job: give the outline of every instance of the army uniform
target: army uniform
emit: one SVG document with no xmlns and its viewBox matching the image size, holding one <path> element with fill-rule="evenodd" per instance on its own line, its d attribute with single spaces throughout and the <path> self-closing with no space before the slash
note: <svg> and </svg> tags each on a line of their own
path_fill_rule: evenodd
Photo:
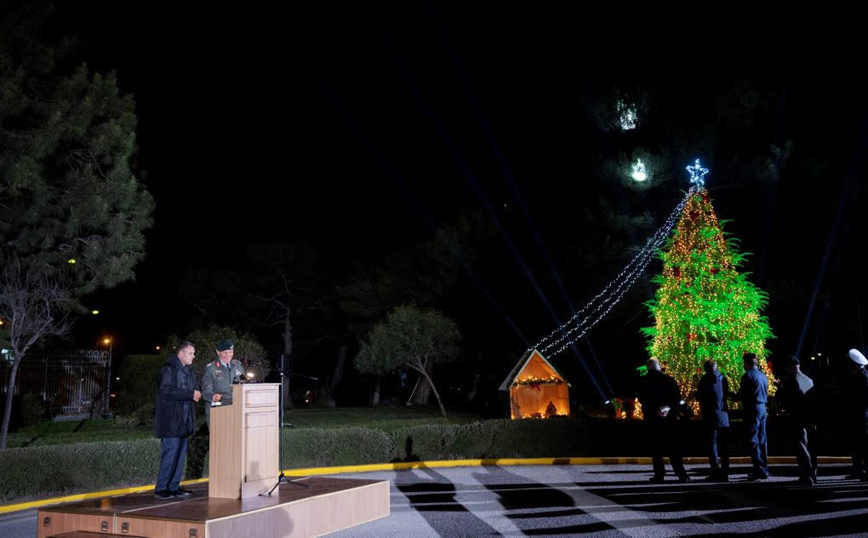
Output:
<svg viewBox="0 0 868 538">
<path fill-rule="evenodd" d="M 245 372 L 242 365 L 239 361 L 232 359 L 228 365 L 223 363 L 218 359 L 208 363 L 205 368 L 202 378 L 202 399 L 205 403 L 206 422 L 210 429 L 210 413 L 212 397 L 216 394 L 221 394 L 221 399 L 220 405 L 232 405 L 232 399 L 231 385 L 244 379 Z"/>
</svg>

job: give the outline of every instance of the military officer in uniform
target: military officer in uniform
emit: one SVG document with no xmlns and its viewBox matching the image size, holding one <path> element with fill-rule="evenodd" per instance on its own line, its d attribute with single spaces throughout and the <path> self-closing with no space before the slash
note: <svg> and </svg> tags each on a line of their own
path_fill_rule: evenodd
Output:
<svg viewBox="0 0 868 538">
<path fill-rule="evenodd" d="M 244 380 L 245 372 L 242 364 L 238 361 L 233 359 L 234 349 L 234 342 L 230 340 L 222 340 L 217 345 L 217 359 L 207 364 L 202 377 L 202 398 L 205 402 L 206 422 L 210 429 L 210 410 L 212 406 L 232 404 L 232 398 L 231 385 Z"/>
</svg>

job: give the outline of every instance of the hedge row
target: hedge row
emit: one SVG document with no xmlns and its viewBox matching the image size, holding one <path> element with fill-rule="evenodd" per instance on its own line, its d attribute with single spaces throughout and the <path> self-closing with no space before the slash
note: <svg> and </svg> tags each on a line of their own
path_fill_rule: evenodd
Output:
<svg viewBox="0 0 868 538">
<path fill-rule="evenodd" d="M 0 501 L 6 502 L 67 495 L 97 490 L 136 486 L 155 482 L 159 459 L 159 439 L 140 439 L 127 441 L 97 442 L 8 449 L 0 451 Z"/>
<path fill-rule="evenodd" d="M 406 427 L 393 432 L 357 427 L 328 429 L 316 428 L 283 430 L 282 467 L 286 469 L 370 464 L 403 461 L 520 457 L 575 457 L 588 455 L 588 429 L 586 423 L 573 419 L 515 421 L 504 419 L 457 425 L 423 425 Z M 158 439 L 85 443 L 0 450 L 0 502 L 5 503 L 109 489 L 148 485 L 156 481 L 160 448 Z M 197 435 L 191 439 L 186 479 L 207 477 L 207 436 Z"/>
</svg>

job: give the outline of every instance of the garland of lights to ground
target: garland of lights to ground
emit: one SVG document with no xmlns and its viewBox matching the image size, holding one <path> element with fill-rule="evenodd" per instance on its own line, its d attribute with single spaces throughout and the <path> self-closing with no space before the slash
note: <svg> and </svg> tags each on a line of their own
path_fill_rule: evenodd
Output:
<svg viewBox="0 0 868 538">
<path fill-rule="evenodd" d="M 597 295 L 568 320 L 531 347 L 547 357 L 554 357 L 576 342 L 609 313 L 639 278 L 655 255 L 663 261 L 664 271 L 652 280 L 658 285 L 655 297 L 647 306 L 655 318 L 654 326 L 641 329 L 649 341 L 647 349 L 679 383 L 682 393 L 695 409 L 693 393 L 702 372 L 702 362 L 713 358 L 733 388 L 740 378 L 742 353 L 750 351 L 756 354 L 761 368 L 770 380 L 774 380 L 764 343 L 773 336 L 766 317 L 760 314 L 768 301 L 768 295 L 748 281 L 747 274 L 737 272 L 746 255 L 737 252 L 735 240 L 726 234 L 716 216 L 705 183 L 705 176 L 710 172 L 697 161 L 686 169 L 690 175 L 691 188 L 662 225 L 624 269 Z M 774 393 L 774 383 L 770 383 L 770 392 Z"/>
</svg>

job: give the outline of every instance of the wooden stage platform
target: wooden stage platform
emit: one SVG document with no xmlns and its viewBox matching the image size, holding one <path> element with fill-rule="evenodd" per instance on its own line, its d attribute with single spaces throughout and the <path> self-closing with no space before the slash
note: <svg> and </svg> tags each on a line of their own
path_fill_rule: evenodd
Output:
<svg viewBox="0 0 868 538">
<path fill-rule="evenodd" d="M 130 538 L 254 538 L 311 537 L 320 536 L 390 515 L 390 485 L 388 481 L 311 476 L 290 479 L 294 482 L 283 483 L 269 496 L 256 496 L 243 499 L 209 498 L 207 482 L 186 486 L 195 494 L 183 499 L 157 500 L 151 491 L 77 502 L 38 509 L 38 538 L 62 537 L 66 538 L 120 536 Z M 302 487 L 296 483 L 308 484 L 310 489 Z"/>
</svg>

